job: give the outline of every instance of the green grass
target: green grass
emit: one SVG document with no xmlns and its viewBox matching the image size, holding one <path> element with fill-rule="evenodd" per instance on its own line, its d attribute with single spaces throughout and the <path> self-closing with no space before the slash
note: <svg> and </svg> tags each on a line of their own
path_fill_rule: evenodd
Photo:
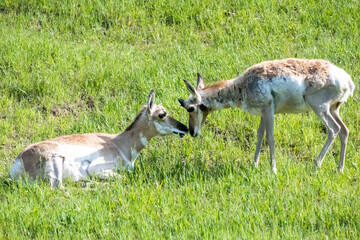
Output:
<svg viewBox="0 0 360 240">
<path fill-rule="evenodd" d="M 181 79 L 196 81 L 196 72 L 200 72 L 208 83 L 238 76 L 248 67 L 260 61 L 290 57 L 324 58 L 345 69 L 359 87 L 360 63 L 360 3 L 356 1 L 220 1 L 184 1 L 180 0 L 128 1 L 79 1 L 3 0 L 0 4 L 0 160 L 0 239 L 7 239 L 145 239 L 236 239 L 356 239 L 360 238 L 359 121 L 359 97 L 356 88 L 354 95 L 341 109 L 341 114 L 350 131 L 344 175 L 335 173 L 341 145 L 337 139 L 325 159 L 321 170 L 316 174 L 311 174 L 313 162 L 326 140 L 326 134 L 321 123 L 313 113 L 298 115 L 277 115 L 275 123 L 276 156 L 278 175 L 271 175 L 267 149 L 263 148 L 259 169 L 252 169 L 256 140 L 256 130 L 260 119 L 236 109 L 223 110 L 210 115 L 201 136 L 195 139 L 187 136 L 183 139 L 170 138 L 154 139 L 140 155 L 133 172 L 122 172 L 126 180 L 95 181 L 91 183 L 91 191 L 86 191 L 83 183 L 65 182 L 66 191 L 51 191 L 47 184 L 37 183 L 21 187 L 8 181 L 8 173 L 14 158 L 28 144 L 66 134 L 94 132 L 119 133 L 128 126 L 145 102 L 151 88 L 156 89 L 156 103 L 162 103 L 175 118 L 187 123 L 187 113 L 178 104 L 177 97 L 185 98 L 189 95 Z"/>
</svg>

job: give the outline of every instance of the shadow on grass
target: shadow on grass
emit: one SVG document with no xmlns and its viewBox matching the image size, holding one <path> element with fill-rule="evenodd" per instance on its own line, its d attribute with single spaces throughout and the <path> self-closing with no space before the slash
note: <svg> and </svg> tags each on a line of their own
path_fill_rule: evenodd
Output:
<svg viewBox="0 0 360 240">
<path fill-rule="evenodd" d="M 230 176 L 238 176 L 245 182 L 251 182 L 255 176 L 264 174 L 265 169 L 255 169 L 249 161 L 242 161 L 238 159 L 226 162 L 220 159 L 212 161 L 208 161 L 200 159 L 195 159 L 191 161 L 177 161 L 170 165 L 160 164 L 156 164 L 158 159 L 152 158 L 145 162 L 139 161 L 136 163 L 134 170 L 118 170 L 117 173 L 123 177 L 121 179 L 111 178 L 105 180 L 94 177 L 77 182 L 73 182 L 68 179 L 63 179 L 63 185 L 65 189 L 91 190 L 108 189 L 117 184 L 127 186 L 142 184 L 151 184 L 155 182 L 173 182 L 181 185 L 182 183 L 191 182 L 198 182 L 211 180 L 220 181 L 226 179 Z M 50 189 L 50 184 L 46 181 L 24 182 L 20 180 L 16 181 L 11 180 L 7 174 L 0 175 L 0 188 L 5 191 L 9 191 L 21 188 L 28 188 L 31 184 L 31 188 L 35 185 L 41 187 L 45 186 Z"/>
<path fill-rule="evenodd" d="M 195 159 L 190 162 L 188 161 L 178 161 L 171 165 L 163 165 L 144 163 L 140 161 L 135 167 L 134 172 L 127 172 L 125 177 L 127 183 L 137 182 L 140 181 L 146 183 L 157 181 L 160 182 L 172 181 L 180 183 L 211 180 L 220 181 L 232 175 L 239 175 L 246 181 L 250 181 L 251 175 L 256 174 L 259 169 L 254 169 L 250 163 L 246 161 L 234 160 L 230 162 L 226 162 L 221 160 L 209 161 L 199 159 Z M 152 162 L 156 162 L 156 159 L 148 159 Z"/>
</svg>

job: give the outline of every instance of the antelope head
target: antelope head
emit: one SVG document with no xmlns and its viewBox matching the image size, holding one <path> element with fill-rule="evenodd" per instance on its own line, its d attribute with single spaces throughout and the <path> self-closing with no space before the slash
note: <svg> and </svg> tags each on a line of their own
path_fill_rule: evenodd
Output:
<svg viewBox="0 0 360 240">
<path fill-rule="evenodd" d="M 185 125 L 168 115 L 165 109 L 162 105 L 154 105 L 155 96 L 155 92 L 152 88 L 149 95 L 146 107 L 146 111 L 148 119 L 148 123 L 156 132 L 155 136 L 177 135 L 181 137 L 188 133 L 188 129 Z"/>
<path fill-rule="evenodd" d="M 208 105 L 202 98 L 199 92 L 200 89 L 204 88 L 204 84 L 202 76 L 198 73 L 197 85 L 195 89 L 188 81 L 184 80 L 184 82 L 191 95 L 188 100 L 179 99 L 180 105 L 188 111 L 189 115 L 189 128 L 191 136 L 194 137 L 200 135 L 202 127 L 207 117 L 210 112 Z"/>
</svg>

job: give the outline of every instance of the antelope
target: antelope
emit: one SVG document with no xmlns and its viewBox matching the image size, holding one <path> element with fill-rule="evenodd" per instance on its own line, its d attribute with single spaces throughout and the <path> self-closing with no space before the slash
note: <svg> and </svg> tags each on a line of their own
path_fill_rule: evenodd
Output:
<svg viewBox="0 0 360 240">
<path fill-rule="evenodd" d="M 152 138 L 157 136 L 176 135 L 183 137 L 188 131 L 187 127 L 167 114 L 163 106 L 154 104 L 155 94 L 154 90 L 151 90 L 147 103 L 142 109 L 131 124 L 124 132 L 117 134 L 94 133 L 67 135 L 37 143 L 27 146 L 16 158 L 13 165 L 10 170 L 10 175 L 11 179 L 25 179 L 26 176 L 29 180 L 41 179 L 49 181 L 52 189 L 63 188 L 62 183 L 63 179 L 69 178 L 76 182 L 94 176 L 104 180 L 110 177 L 120 178 L 121 176 L 114 171 L 121 168 L 134 168 L 134 164 L 140 152 L 148 143 Z"/>
<path fill-rule="evenodd" d="M 328 134 L 327 139 L 320 153 L 314 162 L 313 172 L 321 167 L 324 158 L 333 141 L 338 135 L 341 143 L 340 158 L 337 169 L 342 174 L 344 167 L 345 155 L 349 131 L 339 116 L 339 108 L 353 93 L 355 86 L 348 74 L 342 69 L 325 60 L 315 59 L 282 59 L 284 60 L 265 61 L 248 68 L 240 77 L 215 83 L 209 86 L 205 86 L 202 76 L 198 74 L 196 89 L 188 81 L 184 80 L 186 86 L 190 93 L 189 100 L 178 99 L 180 103 L 189 113 L 189 130 L 192 137 L 198 136 L 207 117 L 213 111 L 231 107 L 238 107 L 251 114 L 262 117 L 257 132 L 257 141 L 254 160 L 254 167 L 258 168 L 260 150 L 263 138 L 266 130 L 266 139 L 270 149 L 270 161 L 272 172 L 276 174 L 276 168 L 274 146 L 274 114 L 281 113 L 299 113 L 306 112 L 312 109 L 326 127 Z"/>
</svg>

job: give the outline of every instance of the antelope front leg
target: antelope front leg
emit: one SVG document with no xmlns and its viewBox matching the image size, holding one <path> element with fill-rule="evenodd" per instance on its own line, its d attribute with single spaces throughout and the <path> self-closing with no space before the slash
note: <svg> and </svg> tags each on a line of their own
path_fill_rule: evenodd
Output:
<svg viewBox="0 0 360 240">
<path fill-rule="evenodd" d="M 97 161 L 93 161 L 89 166 L 87 170 L 87 172 L 90 176 L 92 175 L 101 179 L 107 179 L 112 177 L 115 178 L 121 178 L 121 175 L 120 175 L 113 171 L 116 169 L 116 164 L 113 162 L 106 162 L 102 160 L 95 160 Z"/>
<path fill-rule="evenodd" d="M 95 176 L 101 179 L 105 179 L 105 180 L 110 178 L 123 179 L 123 177 L 119 174 L 115 172 L 112 170 L 102 170 L 102 171 L 95 174 Z"/>
<path fill-rule="evenodd" d="M 258 166 L 260 151 L 262 143 L 263 138 L 265 133 L 265 129 L 263 117 L 261 117 L 261 119 L 258 130 L 257 131 L 257 141 L 255 154 L 254 161 L 254 165 L 256 169 Z"/>
<path fill-rule="evenodd" d="M 270 106 L 265 107 L 262 111 L 262 118 L 263 118 L 266 131 L 266 135 L 268 144 L 270 149 L 270 162 L 272 171 L 276 174 L 277 172 L 275 160 L 275 152 L 274 129 L 274 109 L 272 104 L 268 105 Z"/>
</svg>

